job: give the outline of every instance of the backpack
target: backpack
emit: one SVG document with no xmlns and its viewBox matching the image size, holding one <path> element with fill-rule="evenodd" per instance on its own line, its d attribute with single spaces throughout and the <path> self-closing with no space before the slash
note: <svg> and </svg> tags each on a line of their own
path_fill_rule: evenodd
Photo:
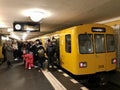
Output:
<svg viewBox="0 0 120 90">
<path fill-rule="evenodd" d="M 39 57 L 43 57 L 45 53 L 44 50 L 45 49 L 39 49 L 38 51 L 38 55 Z"/>
</svg>

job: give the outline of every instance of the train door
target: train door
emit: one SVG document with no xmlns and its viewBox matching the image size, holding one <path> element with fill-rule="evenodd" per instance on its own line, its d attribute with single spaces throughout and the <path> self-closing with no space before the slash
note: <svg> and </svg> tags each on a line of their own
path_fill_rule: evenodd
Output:
<svg viewBox="0 0 120 90">
<path fill-rule="evenodd" d="M 118 25 L 114 24 L 116 25 L 112 26 L 115 32 L 115 39 L 116 49 L 117 61 L 117 68 L 120 68 L 120 25 Z"/>
<path fill-rule="evenodd" d="M 103 34 L 96 34 L 94 35 L 95 47 L 95 61 L 96 65 L 95 66 L 96 68 L 96 72 L 105 71 L 106 63 L 106 56 L 105 52 L 106 54 L 105 41 L 105 35 Z"/>
<path fill-rule="evenodd" d="M 61 42 L 60 40 L 60 65 L 66 69 L 70 70 L 71 66 L 71 34 L 64 34 L 66 35 L 62 35 L 60 38 Z"/>
<path fill-rule="evenodd" d="M 60 48 L 59 46 L 60 54 L 60 58 L 59 56 L 60 60 L 60 66 L 63 66 L 64 64 L 64 60 L 63 62 L 64 58 L 64 43 L 65 43 L 64 39 L 65 39 L 63 34 L 61 34 L 60 37 L 60 44 L 59 42 Z M 63 33 L 63 32 L 62 31 L 62 33 Z"/>
<path fill-rule="evenodd" d="M 108 71 L 112 69 L 115 69 L 116 62 L 116 58 L 115 45 L 114 35 L 112 34 L 106 34 L 106 41 L 107 53 L 106 58 L 107 62 L 106 66 L 107 64 L 106 68 Z"/>
</svg>

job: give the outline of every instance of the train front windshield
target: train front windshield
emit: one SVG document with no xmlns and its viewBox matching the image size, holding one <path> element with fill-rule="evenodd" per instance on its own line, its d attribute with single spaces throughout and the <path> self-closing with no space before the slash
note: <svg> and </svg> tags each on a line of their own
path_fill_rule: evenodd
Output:
<svg viewBox="0 0 120 90">
<path fill-rule="evenodd" d="M 115 46 L 114 35 L 110 34 L 94 34 L 94 41 L 93 38 L 93 34 L 81 34 L 78 36 L 79 44 L 79 50 L 81 54 L 90 54 L 94 53 L 93 47 L 95 49 L 95 53 L 105 53 L 106 51 L 109 52 L 114 52 L 115 50 Z M 107 45 L 105 45 L 105 40 L 106 42 Z M 106 41 L 105 39 L 106 37 Z"/>
<path fill-rule="evenodd" d="M 93 53 L 93 38 L 92 40 L 93 35 L 91 34 L 80 34 L 79 37 L 79 46 L 80 48 L 79 49 L 80 53 L 84 54 Z"/>
<path fill-rule="evenodd" d="M 94 35 L 95 45 L 95 49 L 96 53 L 104 53 L 105 51 L 105 39 L 104 34 L 96 34 Z"/>
</svg>

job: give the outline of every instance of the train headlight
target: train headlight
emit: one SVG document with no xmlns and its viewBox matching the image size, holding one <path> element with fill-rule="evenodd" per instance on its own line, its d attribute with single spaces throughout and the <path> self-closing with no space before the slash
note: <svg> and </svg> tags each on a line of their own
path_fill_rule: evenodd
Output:
<svg viewBox="0 0 120 90">
<path fill-rule="evenodd" d="M 86 68 L 87 66 L 87 62 L 80 62 L 79 64 L 80 68 Z"/>
<path fill-rule="evenodd" d="M 116 58 L 112 59 L 112 64 L 116 64 L 117 62 Z"/>
</svg>

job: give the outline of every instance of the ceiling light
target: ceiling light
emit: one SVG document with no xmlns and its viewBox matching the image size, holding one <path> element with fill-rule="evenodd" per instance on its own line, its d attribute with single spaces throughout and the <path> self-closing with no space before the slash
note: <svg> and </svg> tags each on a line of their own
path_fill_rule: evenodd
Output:
<svg viewBox="0 0 120 90">
<path fill-rule="evenodd" d="M 44 13 L 39 11 L 35 11 L 31 12 L 31 13 L 30 17 L 32 21 L 37 22 L 38 22 L 44 18 Z"/>
<path fill-rule="evenodd" d="M 25 16 L 30 17 L 31 20 L 35 22 L 38 22 L 44 18 L 50 17 L 51 15 L 51 13 L 45 10 L 40 9 L 36 8 L 32 9 L 22 11 L 22 14 Z"/>
</svg>

